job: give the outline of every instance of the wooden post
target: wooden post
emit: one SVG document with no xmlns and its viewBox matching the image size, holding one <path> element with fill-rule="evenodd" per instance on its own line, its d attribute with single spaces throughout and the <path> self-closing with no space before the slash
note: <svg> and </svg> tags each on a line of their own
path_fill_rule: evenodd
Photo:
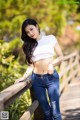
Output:
<svg viewBox="0 0 80 120">
<path fill-rule="evenodd" d="M 66 81 L 67 77 L 67 73 L 65 73 L 62 78 L 63 80 L 61 81 L 65 81 L 65 86 L 63 91 L 66 92 L 68 91 L 68 82 Z M 64 62 L 63 70 L 65 71 L 64 68 L 65 70 L 68 64 L 68 60 Z"/>
<path fill-rule="evenodd" d="M 0 111 L 3 111 L 4 109 L 4 104 L 2 103 L 0 103 Z"/>
<path fill-rule="evenodd" d="M 42 108 L 41 109 L 40 104 L 36 110 L 35 109 L 34 116 L 34 120 L 44 120 L 44 116 Z M 36 98 L 36 97 L 34 92 L 31 86 L 30 91 L 32 102 L 37 99 Z"/>
<path fill-rule="evenodd" d="M 80 51 L 79 51 L 77 56 L 78 66 L 77 64 L 78 68 L 77 67 L 78 70 L 78 75 L 76 76 L 79 76 L 80 74 Z"/>
<path fill-rule="evenodd" d="M 74 67 L 70 67 L 72 68 L 70 69 L 70 73 L 72 76 L 71 81 L 69 82 L 73 82 L 75 78 L 74 71 Z M 71 57 L 73 58 L 70 58 L 69 63 L 70 66 L 72 66 L 72 65 L 75 61 L 75 58 Z"/>
<path fill-rule="evenodd" d="M 32 115 L 38 106 L 39 104 L 40 103 L 36 100 L 37 101 L 34 101 L 30 107 L 26 110 L 19 120 L 31 120 L 32 116 Z"/>
</svg>

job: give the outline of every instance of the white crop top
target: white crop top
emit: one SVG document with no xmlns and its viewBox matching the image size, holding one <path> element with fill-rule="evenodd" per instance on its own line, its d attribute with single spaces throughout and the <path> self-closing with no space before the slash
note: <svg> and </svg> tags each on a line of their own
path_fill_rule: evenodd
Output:
<svg viewBox="0 0 80 120">
<path fill-rule="evenodd" d="M 43 59 L 51 57 L 54 55 L 54 47 L 57 42 L 57 39 L 54 37 L 56 36 L 50 35 L 45 36 L 47 35 L 43 36 L 42 37 L 39 41 L 38 39 L 38 44 L 33 53 L 32 60 L 33 62 L 37 61 L 41 59 Z"/>
</svg>

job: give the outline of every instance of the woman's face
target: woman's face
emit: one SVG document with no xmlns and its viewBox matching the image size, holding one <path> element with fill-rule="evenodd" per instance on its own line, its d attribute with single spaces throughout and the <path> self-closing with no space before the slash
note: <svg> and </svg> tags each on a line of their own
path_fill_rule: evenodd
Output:
<svg viewBox="0 0 80 120">
<path fill-rule="evenodd" d="M 27 25 L 29 26 L 26 26 L 25 30 L 27 35 L 31 38 L 36 39 L 38 38 L 39 34 L 39 30 L 37 24 L 36 26 L 32 25 Z"/>
</svg>

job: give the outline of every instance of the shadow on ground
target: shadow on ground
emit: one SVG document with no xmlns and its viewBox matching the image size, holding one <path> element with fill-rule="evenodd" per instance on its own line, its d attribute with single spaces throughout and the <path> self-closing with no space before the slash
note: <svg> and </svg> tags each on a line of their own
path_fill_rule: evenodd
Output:
<svg viewBox="0 0 80 120">
<path fill-rule="evenodd" d="M 78 109 L 69 109 L 64 111 L 64 114 L 62 114 L 63 118 L 63 120 L 80 120 L 80 108 L 76 108 Z"/>
</svg>

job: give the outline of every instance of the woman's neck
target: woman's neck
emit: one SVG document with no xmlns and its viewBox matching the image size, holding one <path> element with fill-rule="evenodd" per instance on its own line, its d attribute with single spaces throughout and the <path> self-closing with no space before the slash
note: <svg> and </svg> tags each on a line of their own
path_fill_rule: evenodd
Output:
<svg viewBox="0 0 80 120">
<path fill-rule="evenodd" d="M 42 36 L 40 33 L 36 40 L 38 41 L 41 40 Z"/>
</svg>

